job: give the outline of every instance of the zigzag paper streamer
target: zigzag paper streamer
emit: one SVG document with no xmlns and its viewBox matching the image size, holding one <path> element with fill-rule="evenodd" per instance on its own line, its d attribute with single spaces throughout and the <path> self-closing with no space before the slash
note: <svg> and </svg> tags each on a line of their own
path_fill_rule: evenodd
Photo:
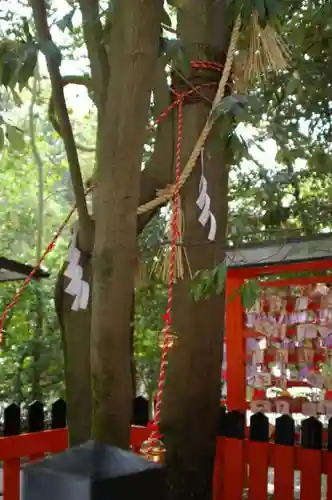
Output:
<svg viewBox="0 0 332 500">
<path fill-rule="evenodd" d="M 200 181 L 199 186 L 199 195 L 196 201 L 197 205 L 201 211 L 201 214 L 198 220 L 204 228 L 210 220 L 210 230 L 208 236 L 209 241 L 215 241 L 217 226 L 215 217 L 210 209 L 211 200 L 207 192 L 207 181 L 204 175 L 203 152 L 201 152 L 201 164 L 202 172 Z"/>
<path fill-rule="evenodd" d="M 79 263 L 81 252 L 76 247 L 78 229 L 77 226 L 74 230 L 73 237 L 69 249 L 67 261 L 68 261 L 68 266 L 64 274 L 67 277 L 71 280 L 64 291 L 75 298 L 71 307 L 72 310 L 77 311 L 80 309 L 86 309 L 89 301 L 90 287 L 89 283 L 83 280 L 83 270 Z"/>
</svg>

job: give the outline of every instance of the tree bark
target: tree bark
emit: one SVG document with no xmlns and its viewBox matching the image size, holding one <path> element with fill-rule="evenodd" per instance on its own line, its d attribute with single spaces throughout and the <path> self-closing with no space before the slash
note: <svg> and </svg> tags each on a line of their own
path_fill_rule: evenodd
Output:
<svg viewBox="0 0 332 500">
<path fill-rule="evenodd" d="M 211 500 L 212 475 L 216 434 L 220 401 L 220 373 L 221 367 L 224 318 L 224 296 L 215 296 L 197 303 L 192 300 L 190 292 L 191 280 L 188 274 L 184 280 L 178 282 L 174 288 L 174 297 L 173 320 L 175 334 L 179 336 L 179 344 L 170 352 L 162 413 L 162 429 L 164 433 L 170 468 L 170 491 L 172 500 Z M 182 193 L 182 205 L 185 223 L 184 243 L 188 242 L 187 252 L 192 272 L 204 269 L 211 269 L 223 261 L 225 244 L 224 236 L 227 220 L 227 193 L 228 169 L 223 160 L 224 150 L 219 144 L 214 147 L 210 143 L 205 150 L 207 158 L 205 165 L 209 196 L 211 197 L 211 208 L 217 220 L 218 235 L 215 243 L 203 243 L 207 238 L 207 230 L 203 230 L 198 221 L 199 214 L 196 204 L 201 169 L 197 165 Z M 187 144 L 196 137 L 203 123 L 204 110 L 196 105 L 196 110 L 187 108 L 184 128 L 186 136 L 184 140 Z M 189 245 L 195 241 L 194 247 Z"/>
<path fill-rule="evenodd" d="M 82 443 L 90 437 L 91 425 L 91 394 L 90 371 L 90 347 L 91 307 L 83 311 L 71 311 L 71 299 L 64 292 L 65 281 L 62 268 L 59 274 L 56 287 L 55 296 L 56 310 L 61 329 L 65 362 L 65 375 L 68 424 L 71 445 Z M 157 131 L 155 148 L 152 157 L 141 175 L 140 198 L 141 205 L 154 197 L 157 189 L 163 188 L 171 182 L 171 174 L 174 154 L 173 139 L 173 124 L 174 120 L 171 112 L 169 117 L 163 120 Z M 158 117 L 170 104 L 170 91 L 167 83 L 163 59 L 159 58 L 154 75 L 152 79 L 155 104 L 155 113 Z M 140 233 L 151 218 L 153 214 L 149 212 L 138 217 L 137 233 Z M 85 269 L 89 256 L 81 251 L 81 264 L 84 269 L 85 280 L 92 281 L 90 268 Z M 133 394 L 135 394 L 136 375 L 133 357 L 133 345 L 129 351 L 132 359 L 132 378 Z M 131 337 L 134 333 L 129 325 Z M 98 192 L 94 191 L 94 201 Z M 78 406 L 81 410 L 78 414 L 77 410 Z M 92 179 L 94 184 L 96 179 Z"/>
<path fill-rule="evenodd" d="M 188 275 L 174 286 L 174 299 L 173 318 L 174 332 L 179 338 L 179 344 L 170 352 L 162 412 L 162 429 L 168 454 L 167 459 L 169 466 L 169 496 L 171 500 L 212 500 L 212 477 L 220 399 L 220 380 L 224 319 L 224 296 L 215 296 L 197 303 L 193 302 L 190 293 L 191 281 Z M 211 209 L 217 220 L 217 237 L 215 243 L 207 243 L 208 228 L 203 229 L 198 221 L 200 212 L 196 204 L 201 173 L 200 165 L 196 165 L 181 193 L 181 204 L 184 214 L 184 240 L 192 272 L 204 269 L 211 269 L 223 261 L 226 235 L 227 216 L 228 172 L 225 147 L 220 138 L 216 141 L 208 140 L 204 153 L 205 159 L 204 174 L 208 182 L 208 193 L 211 198 Z M 226 53 L 228 34 L 223 1 L 211 2 L 204 0 L 194 0 L 180 15 L 178 28 L 181 38 L 191 50 L 195 59 L 195 48 L 204 47 L 218 49 L 221 55 Z M 199 103 L 184 107 L 182 154 L 182 164 L 185 164 L 208 115 L 209 109 L 205 104 Z"/>
<path fill-rule="evenodd" d="M 109 54 L 112 70 L 108 91 L 98 156 L 100 163 L 97 170 L 97 191 L 95 217 L 95 242 L 93 258 L 93 281 L 91 343 L 91 359 L 93 398 L 93 438 L 124 448 L 129 444 L 132 409 L 132 388 L 130 346 L 131 342 L 129 329 L 137 245 L 137 207 L 139 203 L 142 153 L 145 139 L 151 88 L 151 75 L 155 70 L 158 56 L 160 29 L 163 1 L 159 0 L 124 0 L 115 3 Z"/>
<path fill-rule="evenodd" d="M 71 446 L 81 444 L 90 438 L 91 428 L 92 401 L 91 388 L 90 355 L 90 343 L 91 309 L 90 305 L 86 310 L 72 311 L 71 306 L 74 298 L 63 291 L 70 281 L 63 275 L 67 262 L 58 275 L 55 292 L 55 306 L 60 325 L 64 358 L 66 392 L 67 414 L 67 421 L 69 432 L 69 438 Z M 82 266 L 85 280 L 91 282 L 91 257 L 81 252 L 80 266 Z"/>
</svg>

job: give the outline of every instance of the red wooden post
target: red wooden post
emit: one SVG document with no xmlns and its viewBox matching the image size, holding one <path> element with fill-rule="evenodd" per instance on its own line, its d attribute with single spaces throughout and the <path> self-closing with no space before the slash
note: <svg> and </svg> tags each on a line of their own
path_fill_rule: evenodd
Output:
<svg viewBox="0 0 332 500">
<path fill-rule="evenodd" d="M 248 451 L 249 477 L 248 485 L 249 487 L 249 500 L 267 500 L 268 471 L 268 443 L 264 443 L 251 441 L 247 441 Z"/>
<path fill-rule="evenodd" d="M 246 346 L 243 334 L 243 309 L 241 301 L 240 290 L 243 280 L 230 272 L 227 277 L 226 290 L 226 345 L 227 367 L 226 371 L 227 375 L 227 397 L 228 411 L 237 410 L 246 411 Z"/>
<path fill-rule="evenodd" d="M 20 500 L 20 458 L 13 458 L 4 462 L 3 467 L 3 496 L 4 500 Z M 8 439 L 7 437 L 3 439 Z"/>
<path fill-rule="evenodd" d="M 274 496 L 275 500 L 293 500 L 294 496 L 294 480 L 295 458 L 294 452 L 296 447 L 292 446 L 272 445 L 273 455 L 274 477 Z"/>
<path fill-rule="evenodd" d="M 327 475 L 327 500 L 332 500 L 332 451 L 327 451 L 329 452 L 325 452 L 326 466 L 325 470 Z"/>
<path fill-rule="evenodd" d="M 307 449 L 300 448 L 298 451 L 299 455 L 298 458 L 301 474 L 301 485 L 300 500 L 320 500 L 321 496 L 321 470 L 322 466 L 321 459 L 322 455 L 321 450 Z"/>
<path fill-rule="evenodd" d="M 245 441 L 241 439 L 233 439 L 225 438 L 224 440 L 223 461 L 224 467 L 222 489 L 222 494 L 214 500 L 242 500 L 243 496 L 243 489 L 245 481 L 244 468 L 245 459 L 244 458 L 244 447 Z"/>
</svg>

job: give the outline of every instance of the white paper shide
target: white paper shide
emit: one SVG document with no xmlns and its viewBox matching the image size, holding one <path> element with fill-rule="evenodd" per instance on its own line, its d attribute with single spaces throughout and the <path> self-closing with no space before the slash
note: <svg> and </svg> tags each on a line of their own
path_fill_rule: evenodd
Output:
<svg viewBox="0 0 332 500">
<path fill-rule="evenodd" d="M 68 266 L 64 273 L 65 276 L 71 280 L 65 289 L 65 292 L 74 297 L 74 300 L 71 307 L 72 310 L 77 311 L 80 309 L 86 309 L 89 301 L 90 287 L 89 283 L 83 280 L 83 270 L 79 263 L 81 253 L 77 247 L 77 235 L 78 229 L 77 226 L 74 230 L 72 240 L 69 249 L 67 261 L 68 261 Z"/>
<path fill-rule="evenodd" d="M 201 164 L 202 172 L 199 187 L 199 195 L 196 201 L 197 205 L 201 211 L 199 219 L 200 224 L 204 227 L 210 222 L 210 228 L 208 236 L 209 241 L 215 241 L 217 226 L 215 217 L 210 209 L 211 201 L 207 191 L 207 181 L 204 175 L 204 167 L 203 150 L 201 153 Z"/>
</svg>

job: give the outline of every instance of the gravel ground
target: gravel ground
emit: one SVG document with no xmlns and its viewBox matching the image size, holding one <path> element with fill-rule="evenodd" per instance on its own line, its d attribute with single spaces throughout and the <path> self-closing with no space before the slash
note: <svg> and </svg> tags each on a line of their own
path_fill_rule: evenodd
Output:
<svg viewBox="0 0 332 500">
<path fill-rule="evenodd" d="M 273 500 L 274 496 L 274 470 L 270 467 L 268 475 L 268 499 Z M 296 471 L 294 473 L 294 500 L 300 500 L 300 472 Z M 326 499 L 327 487 L 326 481 L 326 477 L 322 475 L 321 490 L 321 499 L 324 500 Z M 245 490 L 242 498 L 246 499 L 248 496 L 248 490 Z"/>
<path fill-rule="evenodd" d="M 268 479 L 268 499 L 273 500 L 274 496 L 274 472 L 273 468 L 269 468 Z M 294 473 L 294 500 L 300 500 L 300 472 L 296 471 Z M 326 477 L 322 475 L 321 492 L 322 492 L 321 497 L 322 500 L 326 499 L 327 486 L 326 481 Z M 3 478 L 2 467 L 0 470 L 0 497 L 3 493 Z M 248 491 L 244 491 L 243 498 L 246 499 L 248 495 Z M 21 486 L 22 484 L 22 472 L 21 474 Z M 22 499 L 22 494 L 21 497 Z"/>
</svg>

